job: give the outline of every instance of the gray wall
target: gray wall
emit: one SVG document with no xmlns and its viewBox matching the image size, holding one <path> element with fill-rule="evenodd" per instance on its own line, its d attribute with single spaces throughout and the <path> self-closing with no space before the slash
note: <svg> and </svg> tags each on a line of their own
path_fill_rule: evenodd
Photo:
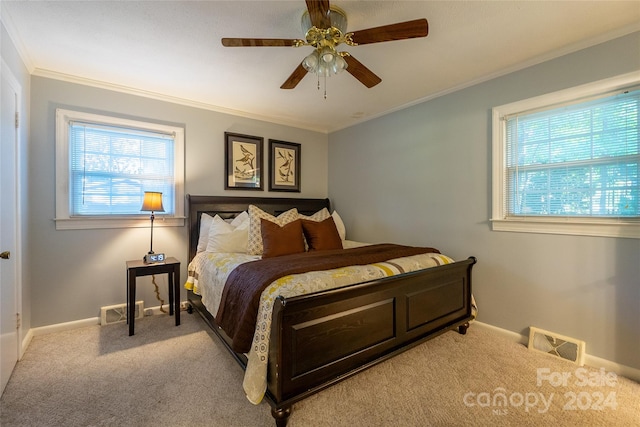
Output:
<svg viewBox="0 0 640 427">
<path fill-rule="evenodd" d="M 489 221 L 491 213 L 491 107 L 640 69 L 640 33 L 631 35 L 501 77 L 332 134 L 329 138 L 329 196 L 346 224 L 348 239 L 376 242 L 391 241 L 436 247 L 457 259 L 477 256 L 473 286 L 479 309 L 479 321 L 526 335 L 530 325 L 585 340 L 587 353 L 640 369 L 640 240 L 501 232 L 491 232 Z"/>
<path fill-rule="evenodd" d="M 31 115 L 31 137 L 29 161 L 30 200 L 34 201 L 28 220 L 28 238 L 31 248 L 30 257 L 33 261 L 30 280 L 31 290 L 32 327 L 48 325 L 99 316 L 101 306 L 124 303 L 126 291 L 125 260 L 140 259 L 148 250 L 150 232 L 148 228 L 56 231 L 53 219 L 55 215 L 55 110 L 59 107 L 180 125 L 185 127 L 185 191 L 190 194 L 281 197 L 285 194 L 266 191 L 224 191 L 224 132 L 229 131 L 265 137 L 264 168 L 267 164 L 269 138 L 300 143 L 302 158 L 301 193 L 292 197 L 327 197 L 327 166 L 328 137 L 324 134 L 274 124 L 57 80 L 33 76 L 32 80 Z M 178 258 L 182 263 L 181 281 L 186 278 L 187 256 L 187 227 L 162 227 L 161 221 L 156 221 L 154 229 L 154 250 Z M 138 300 L 144 300 L 145 307 L 158 306 L 149 277 L 138 279 Z M 161 289 L 163 299 L 168 303 L 166 274 L 156 280 Z"/>
</svg>

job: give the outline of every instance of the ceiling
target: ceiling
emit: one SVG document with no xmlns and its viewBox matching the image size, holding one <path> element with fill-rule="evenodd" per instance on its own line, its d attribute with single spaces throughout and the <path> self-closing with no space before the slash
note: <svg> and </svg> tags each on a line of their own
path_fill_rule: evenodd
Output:
<svg viewBox="0 0 640 427">
<path fill-rule="evenodd" d="M 347 32 L 421 18 L 429 21 L 429 37 L 349 47 L 341 44 L 338 50 L 346 50 L 381 78 L 383 82 L 369 90 L 347 72 L 326 78 L 327 98 L 323 97 L 324 78 L 318 91 L 318 77 L 309 73 L 292 91 L 279 88 L 312 48 L 308 47 L 257 47 L 225 48 L 219 40 L 223 37 L 305 39 L 299 22 L 306 7 L 304 0 L 268 1 L 10 1 L 2 0 L 2 20 L 32 74 L 84 83 L 200 107 L 328 133 L 521 68 L 640 30 L 640 1 L 396 1 L 332 0 L 331 4 L 340 7 L 348 16 Z"/>
</svg>

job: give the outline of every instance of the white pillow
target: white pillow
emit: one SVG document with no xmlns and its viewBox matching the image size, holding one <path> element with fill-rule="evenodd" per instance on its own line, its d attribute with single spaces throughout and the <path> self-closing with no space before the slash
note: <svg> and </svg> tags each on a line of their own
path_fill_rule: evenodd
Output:
<svg viewBox="0 0 640 427">
<path fill-rule="evenodd" d="M 210 226 L 213 220 L 211 216 L 203 212 L 201 215 L 199 236 L 198 240 L 197 251 L 198 253 L 206 250 L 208 242 L 209 236 L 209 232 Z"/>
<path fill-rule="evenodd" d="M 249 232 L 247 248 L 247 253 L 251 255 L 262 255 L 264 249 L 261 228 L 261 224 L 260 220 L 263 218 L 279 225 L 283 226 L 298 219 L 299 215 L 296 208 L 291 209 L 279 215 L 277 218 L 254 205 L 250 205 L 248 210 L 249 218 Z"/>
<path fill-rule="evenodd" d="M 346 238 L 346 229 L 344 224 L 341 218 L 338 213 L 334 210 L 331 216 L 332 216 L 340 237 L 343 242 Z"/>
<path fill-rule="evenodd" d="M 242 253 L 246 253 L 248 238 L 248 230 L 249 222 L 245 221 L 241 223 L 236 227 L 231 224 L 226 222 L 217 215 L 213 219 L 209 229 L 208 242 L 206 250 L 208 252 Z"/>
<path fill-rule="evenodd" d="M 230 223 L 232 226 L 237 227 L 243 223 L 249 220 L 249 216 L 247 212 L 245 211 L 244 211 L 234 218 L 233 219 Z"/>
</svg>

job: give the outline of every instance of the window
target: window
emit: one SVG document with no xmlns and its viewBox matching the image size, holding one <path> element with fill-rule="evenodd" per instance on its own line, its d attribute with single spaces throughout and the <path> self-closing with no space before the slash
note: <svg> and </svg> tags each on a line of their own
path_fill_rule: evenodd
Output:
<svg viewBox="0 0 640 427">
<path fill-rule="evenodd" d="M 145 190 L 162 192 L 164 212 L 157 215 L 165 220 L 157 225 L 184 225 L 183 185 L 184 169 L 184 128 L 59 109 L 56 112 L 56 229 L 101 228 L 147 226 L 149 214 L 140 211 Z"/>
<path fill-rule="evenodd" d="M 637 73 L 494 108 L 493 113 L 493 209 L 492 225 L 495 230 L 640 238 L 640 80 Z"/>
</svg>

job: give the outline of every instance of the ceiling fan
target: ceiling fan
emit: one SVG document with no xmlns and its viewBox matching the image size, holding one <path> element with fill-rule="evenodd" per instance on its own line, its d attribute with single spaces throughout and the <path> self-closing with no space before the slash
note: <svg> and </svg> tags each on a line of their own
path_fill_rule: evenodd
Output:
<svg viewBox="0 0 640 427">
<path fill-rule="evenodd" d="M 369 89 L 381 82 L 381 78 L 346 51 L 337 51 L 336 47 L 343 43 L 349 46 L 355 46 L 381 42 L 423 37 L 428 36 L 428 22 L 424 18 L 410 21 L 376 27 L 352 32 L 346 32 L 347 21 L 346 14 L 340 9 L 334 6 L 330 6 L 329 0 L 306 0 L 307 9 L 302 16 L 302 25 L 306 40 L 294 39 L 241 38 L 222 38 L 222 45 L 226 47 L 289 47 L 312 46 L 315 50 L 304 59 L 282 85 L 281 89 L 294 89 L 309 71 L 323 77 L 346 70 Z"/>
</svg>

